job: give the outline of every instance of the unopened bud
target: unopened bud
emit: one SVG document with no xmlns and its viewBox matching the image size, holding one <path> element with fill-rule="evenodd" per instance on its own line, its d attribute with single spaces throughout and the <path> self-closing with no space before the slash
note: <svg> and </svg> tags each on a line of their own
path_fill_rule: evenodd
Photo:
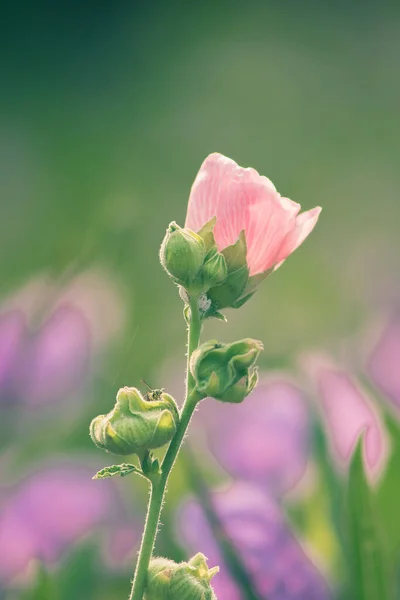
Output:
<svg viewBox="0 0 400 600">
<path fill-rule="evenodd" d="M 149 450 L 163 446 L 171 440 L 175 433 L 179 419 L 179 414 L 175 401 L 172 397 L 161 390 L 155 390 L 148 395 L 149 399 L 145 400 L 138 389 L 126 387 L 119 390 L 114 408 L 106 415 L 101 415 L 92 420 L 90 427 L 90 434 L 94 443 L 99 447 L 114 454 L 127 455 L 135 453 L 140 455 Z"/>
<path fill-rule="evenodd" d="M 249 270 L 246 259 L 247 255 L 247 249 L 245 235 L 242 231 L 236 243 L 226 248 L 222 251 L 225 261 L 227 269 L 226 277 L 221 284 L 210 288 L 207 294 L 212 303 L 212 308 L 209 315 L 213 317 L 213 313 L 225 308 L 234 307 L 245 291 L 249 278 Z"/>
<path fill-rule="evenodd" d="M 218 567 L 208 569 L 206 557 L 203 554 L 199 553 L 187 562 L 177 563 L 170 560 L 162 558 L 153 558 L 150 563 L 144 597 L 144 600 L 216 600 L 214 592 L 210 584 L 212 577 L 219 571 Z"/>
<path fill-rule="evenodd" d="M 257 372 L 254 366 L 259 354 L 263 348 L 262 342 L 251 339 L 245 339 L 231 344 L 221 344 L 215 341 L 206 342 L 193 352 L 190 363 L 190 370 L 195 381 L 197 390 L 202 397 L 210 396 L 221 401 L 235 403 L 242 402 L 247 395 L 254 389 L 258 380 Z"/>
<path fill-rule="evenodd" d="M 190 289 L 190 285 L 194 282 L 203 264 L 206 252 L 205 245 L 201 237 L 189 229 L 182 229 L 173 221 L 168 228 L 160 249 L 160 260 L 162 265 L 169 275 L 180 285 L 187 289 Z"/>
<path fill-rule="evenodd" d="M 206 288 L 208 290 L 211 286 L 218 285 L 224 282 L 227 276 L 227 266 L 223 254 L 217 252 L 216 248 L 212 248 L 207 254 L 202 269 L 202 278 Z"/>
</svg>

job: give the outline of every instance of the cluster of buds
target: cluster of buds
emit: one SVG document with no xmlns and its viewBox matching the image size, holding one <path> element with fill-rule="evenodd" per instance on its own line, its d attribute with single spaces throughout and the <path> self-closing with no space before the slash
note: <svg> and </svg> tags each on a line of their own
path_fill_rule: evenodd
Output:
<svg viewBox="0 0 400 600">
<path fill-rule="evenodd" d="M 214 340 L 202 344 L 198 349 L 193 352 L 190 363 L 190 370 L 195 382 L 197 391 L 202 398 L 209 396 L 221 401 L 231 403 L 240 403 L 256 386 L 258 379 L 257 370 L 254 366 L 259 354 L 263 349 L 262 342 L 248 338 L 240 341 L 228 344 L 221 344 Z"/>
<path fill-rule="evenodd" d="M 154 558 L 150 563 L 145 591 L 144 600 L 217 600 L 210 583 L 213 576 L 220 570 L 216 567 L 209 569 L 207 563 L 206 558 L 202 553 L 198 553 L 191 559 L 187 562 L 177 563 L 164 558 Z"/>
<path fill-rule="evenodd" d="M 161 447 L 170 442 L 175 433 L 179 420 L 178 408 L 174 399 L 162 390 L 154 390 L 143 398 L 139 390 L 133 387 L 124 387 L 118 391 L 115 406 L 108 414 L 95 417 L 90 426 L 90 434 L 93 441 L 97 446 L 111 453 L 122 455 L 136 454 L 141 457 L 150 450 Z"/>
<path fill-rule="evenodd" d="M 197 233 L 187 228 L 182 228 L 174 222 L 169 225 L 160 250 L 160 260 L 164 268 L 174 282 L 190 294 L 205 295 L 206 302 L 203 301 L 204 311 L 204 317 L 218 316 L 220 310 L 228 307 L 239 308 L 254 294 L 256 286 L 261 280 L 259 276 L 250 277 L 246 259 L 247 249 L 244 231 L 240 234 L 236 243 L 219 252 L 216 245 L 213 232 L 216 221 L 214 217 Z"/>
</svg>

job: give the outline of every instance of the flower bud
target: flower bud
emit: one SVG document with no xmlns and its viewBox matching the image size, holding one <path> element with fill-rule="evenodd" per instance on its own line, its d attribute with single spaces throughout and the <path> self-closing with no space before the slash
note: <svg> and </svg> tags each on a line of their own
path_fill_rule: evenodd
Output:
<svg viewBox="0 0 400 600">
<path fill-rule="evenodd" d="M 250 276 L 251 267 L 248 263 L 246 235 L 243 229 L 235 243 L 222 249 L 218 254 L 224 258 L 226 271 L 219 281 L 210 279 L 208 287 L 204 286 L 201 291 L 206 293 L 209 306 L 204 315 L 205 318 L 212 317 L 221 318 L 222 316 L 219 311 L 225 308 L 239 308 L 249 300 L 255 293 L 259 284 L 272 272 L 273 268 L 257 274 Z M 204 243 L 207 253 L 203 268 L 204 273 L 208 256 L 212 257 L 217 248 L 213 231 L 216 224 L 216 216 L 203 226 L 198 232 Z M 202 280 L 206 281 L 204 275 Z"/>
<path fill-rule="evenodd" d="M 190 369 L 196 384 L 196 388 L 203 398 L 209 396 L 224 402 L 239 403 L 253 390 L 259 379 L 254 365 L 263 346 L 261 342 L 253 339 L 245 339 L 238 342 L 227 344 L 221 344 L 215 341 L 206 342 L 193 352 L 190 363 Z"/>
<path fill-rule="evenodd" d="M 147 584 L 145 589 L 144 600 L 216 600 L 214 592 L 210 584 L 210 580 L 219 571 L 218 567 L 208 569 L 206 558 L 203 554 L 198 553 L 191 560 L 177 564 L 174 561 L 162 558 L 153 558 L 150 564 L 148 573 Z"/>
<path fill-rule="evenodd" d="M 211 302 L 212 307 L 209 316 L 213 316 L 214 313 L 224 308 L 231 307 L 235 307 L 238 300 L 242 298 L 246 288 L 249 278 L 249 271 L 246 260 L 247 250 L 244 232 L 242 232 L 235 244 L 224 249 L 221 254 L 224 256 L 227 272 L 225 278 L 220 285 L 216 285 L 207 291 L 207 295 Z"/>
<path fill-rule="evenodd" d="M 125 387 L 119 390 L 113 410 L 106 415 L 101 415 L 92 420 L 90 427 L 90 434 L 94 443 L 99 447 L 114 454 L 127 455 L 135 453 L 140 455 L 149 450 L 163 446 L 171 440 L 175 433 L 179 419 L 179 414 L 175 401 L 172 397 L 161 390 L 155 390 L 147 395 L 147 399 L 143 398 L 139 390 L 135 388 Z"/>
<path fill-rule="evenodd" d="M 168 228 L 160 249 L 160 262 L 168 274 L 179 284 L 188 290 L 196 278 L 203 264 L 206 252 L 205 245 L 201 237 L 189 229 L 182 229 L 173 221 Z"/>
<path fill-rule="evenodd" d="M 201 272 L 205 288 L 208 289 L 212 286 L 220 284 L 224 282 L 227 276 L 227 267 L 225 259 L 223 255 L 217 251 L 215 246 L 207 254 Z"/>
</svg>

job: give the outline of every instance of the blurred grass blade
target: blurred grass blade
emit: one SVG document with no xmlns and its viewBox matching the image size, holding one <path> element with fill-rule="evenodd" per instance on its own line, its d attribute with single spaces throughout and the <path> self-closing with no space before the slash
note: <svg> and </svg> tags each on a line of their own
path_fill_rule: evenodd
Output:
<svg viewBox="0 0 400 600">
<path fill-rule="evenodd" d="M 50 574 L 42 563 L 37 564 L 36 580 L 32 587 L 23 592 L 20 597 L 20 600 L 61 600 L 57 588 L 55 578 Z"/>
<path fill-rule="evenodd" d="M 352 591 L 351 599 L 356 600 L 392 600 L 393 596 L 389 594 L 388 568 L 383 545 L 380 538 L 381 532 L 377 524 L 375 510 L 375 499 L 366 479 L 363 465 L 362 452 L 363 434 L 359 440 L 352 459 L 349 475 L 347 500 L 350 572 L 350 587 Z"/>
<path fill-rule="evenodd" d="M 390 441 L 390 449 L 391 455 L 385 472 L 379 485 L 376 495 L 376 502 L 380 513 L 389 564 L 391 569 L 396 569 L 398 564 L 400 544 L 400 525 L 399 514 L 400 492 L 400 427 L 398 422 L 388 412 L 385 416 L 385 422 Z"/>
</svg>

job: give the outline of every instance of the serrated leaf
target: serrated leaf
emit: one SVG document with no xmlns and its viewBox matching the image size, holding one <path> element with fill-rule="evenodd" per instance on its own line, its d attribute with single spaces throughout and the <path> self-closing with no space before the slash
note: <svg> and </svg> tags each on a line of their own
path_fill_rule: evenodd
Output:
<svg viewBox="0 0 400 600">
<path fill-rule="evenodd" d="M 347 527 L 349 539 L 349 559 L 351 567 L 350 574 L 352 592 L 351 596 L 352 600 L 390 600 L 394 597 L 389 593 L 390 585 L 388 578 L 388 565 L 381 537 L 381 531 L 378 526 L 374 495 L 368 484 L 365 476 L 362 455 L 363 433 L 355 449 L 350 467 L 347 494 Z"/>
<path fill-rule="evenodd" d="M 103 479 L 112 477 L 118 475 L 124 477 L 130 474 L 135 472 L 141 474 L 140 470 L 136 466 L 132 464 L 123 463 L 119 465 L 114 465 L 106 467 L 97 472 L 93 479 Z"/>
</svg>

